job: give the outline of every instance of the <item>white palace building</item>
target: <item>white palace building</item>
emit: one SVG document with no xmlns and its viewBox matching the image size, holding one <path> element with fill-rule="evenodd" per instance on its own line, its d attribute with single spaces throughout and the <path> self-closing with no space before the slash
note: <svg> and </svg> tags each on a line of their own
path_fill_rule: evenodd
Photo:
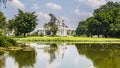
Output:
<svg viewBox="0 0 120 68">
<path fill-rule="evenodd" d="M 68 28 L 63 22 L 65 21 L 59 18 L 57 21 L 56 26 L 57 24 L 58 30 L 56 34 L 56 35 L 61 36 L 71 36 L 75 35 L 75 32 L 76 28 Z M 46 35 L 46 32 L 44 28 L 40 28 L 37 30 L 37 34 L 40 35 L 41 33 L 45 35 Z"/>
<path fill-rule="evenodd" d="M 56 35 L 61 36 L 71 36 L 75 35 L 75 32 L 76 28 L 70 28 L 66 27 L 58 26 L 58 30 L 56 34 Z M 37 31 L 39 36 L 41 33 L 45 35 L 46 35 L 46 32 L 44 28 L 39 28 Z"/>
</svg>

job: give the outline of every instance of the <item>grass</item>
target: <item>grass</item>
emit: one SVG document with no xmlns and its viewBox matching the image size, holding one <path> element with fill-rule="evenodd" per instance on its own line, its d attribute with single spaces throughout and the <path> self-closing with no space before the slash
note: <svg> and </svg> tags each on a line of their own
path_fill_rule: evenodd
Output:
<svg viewBox="0 0 120 68">
<path fill-rule="evenodd" d="M 52 43 L 52 42 L 57 43 L 63 42 L 70 43 L 106 43 L 113 44 L 111 43 L 120 44 L 120 39 L 118 38 L 97 38 L 83 37 L 42 37 L 38 36 L 34 36 L 32 37 L 18 38 L 12 38 L 14 39 L 18 42 L 36 42 L 43 43 L 44 42 L 49 43 L 47 42 Z"/>
</svg>

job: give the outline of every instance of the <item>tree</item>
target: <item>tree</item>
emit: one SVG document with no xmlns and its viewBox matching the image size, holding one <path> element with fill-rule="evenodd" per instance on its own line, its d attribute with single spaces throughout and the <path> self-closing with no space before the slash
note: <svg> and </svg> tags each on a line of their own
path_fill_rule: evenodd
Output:
<svg viewBox="0 0 120 68">
<path fill-rule="evenodd" d="M 56 35 L 56 34 L 58 30 L 58 28 L 56 24 L 51 24 L 50 27 L 51 25 L 51 29 L 52 35 Z"/>
<path fill-rule="evenodd" d="M 9 22 L 8 27 L 10 31 L 11 29 L 11 31 L 15 28 L 14 23 L 14 21 L 16 20 L 12 19 L 7 22 Z"/>
<path fill-rule="evenodd" d="M 49 23 L 54 24 L 56 23 L 57 19 L 54 15 L 55 14 L 51 14 L 51 12 L 49 15 L 51 18 Z"/>
<path fill-rule="evenodd" d="M 18 14 L 19 15 L 15 16 L 15 20 L 14 23 L 16 35 L 19 35 L 24 34 L 24 38 L 26 35 L 26 33 L 28 33 L 32 31 L 36 28 L 37 24 L 37 19 L 36 18 L 38 17 L 33 14 L 36 12 L 23 12 L 21 9 L 20 11 L 19 9 Z"/>
<path fill-rule="evenodd" d="M 81 21 L 80 23 L 79 21 L 79 24 L 76 30 L 76 34 L 79 36 L 85 34 L 86 34 L 87 29 L 86 28 L 86 22 L 85 21 Z"/>
<path fill-rule="evenodd" d="M 98 38 L 99 36 L 101 33 L 100 34 L 101 30 L 100 27 L 101 29 L 101 23 L 96 19 L 94 18 L 96 17 L 91 17 L 86 20 L 88 30 L 87 31 L 89 35 L 90 36 L 94 35 L 98 35 Z"/>
<path fill-rule="evenodd" d="M 115 35 L 120 36 L 116 34 L 119 34 L 119 29 L 120 31 L 119 27 L 120 23 L 119 19 L 120 17 L 119 18 L 120 14 L 120 3 L 116 2 L 115 3 L 113 2 L 108 2 L 107 4 L 102 6 L 94 11 L 94 15 L 96 19 L 100 22 L 101 22 L 101 28 L 102 32 L 101 30 L 102 35 L 104 35 L 106 37 L 110 36 L 108 37 L 117 36 Z"/>
<path fill-rule="evenodd" d="M 56 35 L 58 28 L 56 24 L 46 23 L 44 24 L 44 28 L 45 30 L 47 35 Z"/>
<path fill-rule="evenodd" d="M 94 15 L 97 15 L 95 14 L 101 12 L 105 11 L 109 11 L 114 9 L 115 8 L 120 8 L 120 3 L 119 2 L 115 2 L 115 3 L 111 1 L 107 2 L 104 6 L 103 4 L 101 7 L 94 10 Z"/>
<path fill-rule="evenodd" d="M 6 26 L 7 28 L 7 23 L 6 18 L 2 12 L 0 10 L 0 35 L 1 35 L 5 34 Z"/>
<path fill-rule="evenodd" d="M 51 33 L 50 28 L 51 30 L 50 23 L 45 23 L 44 26 L 45 31 L 47 35 L 50 35 Z"/>
<path fill-rule="evenodd" d="M 7 23 L 6 20 L 6 18 L 2 12 L 0 10 L 0 29 L 4 29 Z"/>
<path fill-rule="evenodd" d="M 53 15 L 55 14 L 49 14 L 50 18 L 51 16 L 50 22 L 44 24 L 44 27 L 47 35 L 56 35 L 58 28 L 56 24 L 55 24 L 57 20 L 57 18 Z"/>
<path fill-rule="evenodd" d="M 106 3 L 105 5 L 103 5 L 99 8 L 95 10 L 94 11 L 93 17 L 88 18 L 85 22 L 86 24 L 84 25 L 88 27 L 85 28 L 87 28 L 87 32 L 84 34 L 89 35 L 99 35 L 97 36 L 102 35 L 105 37 L 120 37 L 119 34 L 120 36 L 120 3 L 116 2 L 110 2 Z M 81 34 L 84 32 L 80 30 L 82 29 L 83 31 L 83 25 L 81 24 L 79 25 L 78 26 L 78 27 L 76 31 L 76 34 L 80 35 Z"/>
</svg>

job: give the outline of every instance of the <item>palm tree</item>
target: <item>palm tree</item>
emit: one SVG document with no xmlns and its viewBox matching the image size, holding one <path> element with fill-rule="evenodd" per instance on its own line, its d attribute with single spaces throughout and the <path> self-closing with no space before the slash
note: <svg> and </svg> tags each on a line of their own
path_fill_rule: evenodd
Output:
<svg viewBox="0 0 120 68">
<path fill-rule="evenodd" d="M 56 24 L 51 24 L 51 29 L 52 35 L 56 35 L 56 34 L 58 30 L 58 28 Z"/>
<path fill-rule="evenodd" d="M 47 35 L 56 35 L 58 28 L 56 24 L 46 23 L 44 24 L 44 28 L 45 30 Z"/>
</svg>

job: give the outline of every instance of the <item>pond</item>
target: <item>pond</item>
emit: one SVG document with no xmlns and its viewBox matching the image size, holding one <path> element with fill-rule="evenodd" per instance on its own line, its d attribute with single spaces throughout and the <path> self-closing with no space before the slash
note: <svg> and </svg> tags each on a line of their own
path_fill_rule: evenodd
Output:
<svg viewBox="0 0 120 68">
<path fill-rule="evenodd" d="M 41 44 L 33 43 L 29 45 L 35 49 L 34 51 L 22 51 L 24 50 L 18 51 L 0 51 L 0 68 L 120 68 L 120 45 L 102 44 L 84 44 L 65 44 L 67 43 L 59 44 L 54 44 L 56 43 L 50 44 Z"/>
</svg>

